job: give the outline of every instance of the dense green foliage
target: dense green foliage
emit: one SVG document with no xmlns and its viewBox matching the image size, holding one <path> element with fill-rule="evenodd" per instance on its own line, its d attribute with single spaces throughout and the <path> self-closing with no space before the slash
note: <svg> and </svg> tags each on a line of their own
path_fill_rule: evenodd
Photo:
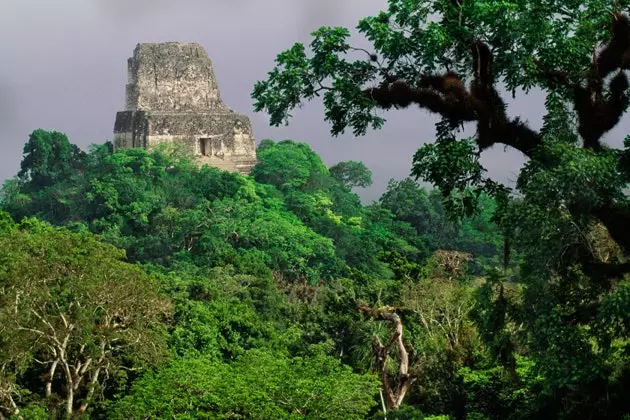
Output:
<svg viewBox="0 0 630 420">
<path fill-rule="evenodd" d="M 287 122 L 293 109 L 322 94 L 326 119 L 334 136 L 350 128 L 356 136 L 384 125 L 383 111 L 415 106 L 439 115 L 435 141 L 422 146 L 414 156 L 412 175 L 432 183 L 438 189 L 448 215 L 457 218 L 476 216 L 483 207 L 481 223 L 472 223 L 477 232 L 484 232 L 488 218 L 496 224 L 504 238 L 503 271 L 485 271 L 485 280 L 476 291 L 476 304 L 470 314 L 490 358 L 458 371 L 466 402 L 460 412 L 454 402 L 442 407 L 448 414 L 478 418 L 619 418 L 629 413 L 630 364 L 624 309 L 630 262 L 629 140 L 620 151 L 603 144 L 603 136 L 617 125 L 630 103 L 627 78 L 630 31 L 627 1 L 596 0 L 579 2 L 466 0 L 440 1 L 389 0 L 388 10 L 361 20 L 356 29 L 373 44 L 370 50 L 351 47 L 349 29 L 325 27 L 315 30 L 309 52 L 300 42 L 277 56 L 275 68 L 254 89 L 255 109 L 268 112 L 272 126 Z M 454 248 L 470 250 L 482 243 L 476 254 L 496 256 L 496 244 L 492 239 L 468 245 L 470 234 L 437 228 L 425 208 L 433 197 L 416 189 L 412 181 L 396 181 L 381 200 L 398 217 L 439 243 L 443 237 L 460 240 Z M 487 178 L 479 155 L 492 146 L 511 147 L 528 158 L 513 189 Z M 547 94 L 542 128 L 538 131 L 511 114 L 500 90 L 510 92 L 517 102 L 533 87 Z M 463 131 L 470 123 L 477 127 L 474 137 L 463 137 Z M 429 215 L 419 220 L 414 216 L 419 212 Z"/>
<path fill-rule="evenodd" d="M 46 406 L 54 413 L 57 409 L 55 402 L 63 402 L 67 412 L 84 412 L 104 382 L 126 376 L 125 370 L 149 363 L 155 364 L 167 356 L 167 337 L 164 323 L 170 315 L 170 303 L 160 293 L 160 285 L 137 267 L 122 261 L 125 252 L 96 240 L 91 234 L 74 234 L 64 229 L 57 229 L 33 219 L 26 219 L 19 225 L 14 224 L 6 213 L 0 213 L 2 220 L 0 239 L 0 328 L 1 396 L 0 404 L 7 410 L 15 406 L 17 401 Z M 41 391 L 45 391 L 46 401 L 40 401 Z M 80 406 L 75 406 L 80 396 Z"/>
<path fill-rule="evenodd" d="M 111 418 L 130 419 L 150 416 L 171 418 L 183 413 L 193 418 L 241 418 L 268 419 L 272 418 L 361 419 L 374 404 L 373 397 L 378 388 L 378 382 L 352 373 L 351 368 L 341 366 L 337 360 L 329 356 L 315 355 L 290 359 L 271 353 L 258 350 L 250 350 L 231 363 L 211 362 L 204 358 L 189 358 L 176 361 L 156 375 L 147 375 L 135 384 L 130 394 L 118 404 Z M 225 415 L 208 414 L 220 412 Z"/>
<path fill-rule="evenodd" d="M 27 418 L 309 418 L 438 419 L 622 418 L 630 414 L 629 314 L 630 310 L 630 203 L 628 199 L 630 140 L 621 151 L 604 146 L 599 139 L 618 122 L 629 102 L 624 72 L 630 52 L 630 25 L 624 16 L 625 2 L 451 1 L 389 0 L 389 10 L 360 21 L 358 28 L 374 45 L 374 53 L 353 61 L 344 54 L 366 53 L 347 44 L 347 28 L 321 28 L 314 33 L 310 57 L 301 43 L 280 54 L 268 79 L 255 85 L 256 109 L 269 111 L 272 125 L 286 121 L 293 107 L 322 93 L 333 135 L 349 127 L 358 135 L 385 122 L 378 110 L 417 105 L 440 115 L 435 140 L 417 151 L 410 175 L 432 183 L 435 190 L 422 189 L 414 179 L 391 180 L 378 201 L 364 206 L 352 189 L 371 185 L 371 171 L 360 162 L 346 161 L 327 167 L 305 142 L 264 140 L 258 145 L 258 164 L 247 177 L 199 165 L 178 149 L 114 151 L 109 142 L 82 152 L 61 133 L 35 130 L 26 144 L 20 172 L 0 191 L 0 415 Z M 547 92 L 546 113 L 540 133 L 507 114 L 497 83 L 511 91 L 541 88 Z M 528 158 L 513 190 L 485 177 L 479 154 L 496 143 L 512 147 Z M 462 124 L 477 124 L 476 136 L 461 139 Z"/>
<path fill-rule="evenodd" d="M 379 412 L 378 380 L 371 369 L 371 334 L 387 334 L 387 330 L 365 321 L 356 303 L 384 300 L 409 304 L 403 290 L 424 291 L 419 282 L 438 275 L 440 265 L 427 259 L 434 251 L 460 247 L 480 261 L 498 261 L 500 235 L 485 216 L 458 224 L 451 221 L 437 198 L 403 212 L 385 197 L 398 194 L 398 184 L 392 181 L 382 201 L 365 207 L 350 189 L 370 180 L 369 170 L 357 162 L 343 162 L 328 169 L 306 143 L 264 140 L 259 147 L 259 163 L 248 177 L 195 165 L 190 158 L 176 150 L 125 149 L 114 153 L 109 144 L 92 147 L 88 153 L 69 158 L 76 166 L 70 175 L 41 184 L 24 173 L 6 182 L 2 191 L 3 227 L 0 242 L 8 271 L 2 276 L 4 302 L 21 302 L 25 318 L 4 322 L 3 412 L 19 410 L 28 418 L 45 409 L 53 413 L 90 413 L 93 417 L 132 418 L 139 415 L 224 418 L 364 418 Z M 68 362 L 79 370 L 99 354 L 104 322 L 122 324 L 122 315 L 115 305 L 129 305 L 129 317 L 145 316 L 119 332 L 139 346 L 153 336 L 150 354 L 144 347 L 124 346 L 124 352 L 111 348 L 100 371 L 93 360 L 69 402 L 60 361 L 50 373 L 59 351 L 43 340 L 40 347 L 21 348 L 47 331 L 27 308 L 40 306 L 62 332 L 67 320 L 79 334 L 69 346 L 73 358 Z M 436 380 L 445 388 L 440 362 L 454 375 L 465 359 L 441 360 L 445 336 L 423 339 L 423 331 L 410 326 L 410 337 L 419 350 L 426 347 L 422 362 L 435 367 L 426 380 Z M 444 305 L 470 304 L 470 289 L 451 280 L 453 297 L 441 300 Z M 430 195 L 409 179 L 403 185 L 419 194 Z M 432 223 L 444 227 L 449 233 L 435 239 Z M 452 350 L 458 354 L 472 351 L 467 337 L 464 350 Z M 34 379 L 40 369 L 52 380 Z M 54 270 L 55 257 L 67 265 Z M 406 221 L 431 217 L 425 224 Z M 9 318 L 14 304 L 7 305 L 4 314 Z M 124 337 L 106 335 L 109 343 Z M 38 264 L 19 265 L 42 258 Z M 53 138 L 38 129 L 41 138 Z M 50 172 L 45 163 L 39 170 Z"/>
</svg>

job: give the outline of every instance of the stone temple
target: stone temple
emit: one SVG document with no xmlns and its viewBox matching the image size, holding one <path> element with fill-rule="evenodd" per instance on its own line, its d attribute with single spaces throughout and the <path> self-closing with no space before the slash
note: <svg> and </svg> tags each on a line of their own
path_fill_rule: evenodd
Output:
<svg viewBox="0 0 630 420">
<path fill-rule="evenodd" d="M 126 87 L 126 110 L 117 113 L 114 130 L 114 148 L 137 147 L 149 148 L 161 142 L 176 142 L 181 144 L 196 156 L 198 162 L 221 169 L 246 174 L 256 163 L 256 150 L 250 121 L 247 116 L 234 112 L 222 102 L 211 60 L 200 44 L 168 42 L 156 44 L 137 44 L 132 57 L 128 59 L 128 83 Z"/>
</svg>

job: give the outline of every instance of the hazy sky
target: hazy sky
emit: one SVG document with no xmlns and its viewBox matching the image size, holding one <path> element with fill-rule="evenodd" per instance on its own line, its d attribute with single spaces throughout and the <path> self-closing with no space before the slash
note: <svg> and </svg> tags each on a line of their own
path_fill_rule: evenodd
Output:
<svg viewBox="0 0 630 420">
<path fill-rule="evenodd" d="M 351 134 L 334 138 L 330 134 L 330 126 L 323 122 L 323 106 L 315 101 L 295 113 L 288 127 L 270 128 L 266 114 L 253 112 L 253 102 L 250 96 L 254 83 L 264 78 L 273 65 L 276 54 L 297 42 L 310 43 L 310 32 L 321 26 L 344 26 L 354 28 L 360 18 L 376 14 L 387 7 L 387 0 L 1 0 L 0 24 L 0 181 L 15 175 L 19 167 L 23 146 L 34 129 L 41 128 L 66 132 L 72 142 L 85 149 L 91 143 L 100 143 L 111 139 L 116 111 L 123 110 L 127 74 L 126 61 L 138 42 L 197 42 L 204 46 L 212 59 L 224 103 L 236 111 L 247 114 L 251 119 L 256 139 L 270 138 L 277 141 L 288 138 L 309 143 L 329 166 L 343 160 L 361 160 L 373 171 L 375 184 L 370 190 L 359 192 L 365 200 L 377 199 L 389 179 L 408 176 L 413 154 L 423 143 L 433 140 L 435 116 L 416 108 L 388 113 L 386 128 L 355 139 Z M 500 146 L 484 154 L 483 162 L 495 179 L 514 179 L 523 160 L 516 151 L 506 153 Z M 540 125 L 543 97 L 539 94 L 511 106 L 508 113 L 525 116 L 535 128 Z M 613 144 L 620 144 L 627 122 L 615 131 Z M 365 46 L 365 40 L 356 37 L 356 44 Z"/>
</svg>

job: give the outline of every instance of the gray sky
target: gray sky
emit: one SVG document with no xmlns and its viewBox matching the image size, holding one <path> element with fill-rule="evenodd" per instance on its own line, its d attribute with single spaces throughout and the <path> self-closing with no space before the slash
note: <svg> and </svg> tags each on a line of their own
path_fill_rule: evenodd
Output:
<svg viewBox="0 0 630 420">
<path fill-rule="evenodd" d="M 387 0 L 0 0 L 3 9 L 0 15 L 0 151 L 0 182 L 18 173 L 24 143 L 33 130 L 41 128 L 66 132 L 72 142 L 85 149 L 91 143 L 100 143 L 111 139 L 116 111 L 124 109 L 125 85 L 127 81 L 126 61 L 138 42 L 161 42 L 168 41 L 197 42 L 204 46 L 212 59 L 223 101 L 234 110 L 251 116 L 256 140 L 270 138 L 277 141 L 288 138 L 309 143 L 328 165 L 344 160 L 361 160 L 373 171 L 375 184 L 368 190 L 359 192 L 364 200 L 378 199 L 389 178 L 403 178 L 409 174 L 412 156 L 423 143 L 433 140 L 435 116 L 417 108 L 387 113 L 386 128 L 356 139 L 350 134 L 334 138 L 329 134 L 330 126 L 323 121 L 323 106 L 315 101 L 296 112 L 288 127 L 270 128 L 266 114 L 253 112 L 253 102 L 250 96 L 255 81 L 264 79 L 278 53 L 296 42 L 310 43 L 310 32 L 321 26 L 344 26 L 354 28 L 360 18 L 376 14 L 387 7 Z M 516 152 L 497 147 L 484 154 L 483 161 L 493 178 L 500 180 L 515 179 L 524 159 Z M 543 98 L 539 93 L 510 107 L 509 113 L 528 118 L 534 128 L 540 125 Z M 625 123 L 609 136 L 615 138 L 614 144 L 621 144 L 622 133 L 628 131 Z M 358 37 L 355 44 L 361 46 L 368 45 Z"/>
</svg>

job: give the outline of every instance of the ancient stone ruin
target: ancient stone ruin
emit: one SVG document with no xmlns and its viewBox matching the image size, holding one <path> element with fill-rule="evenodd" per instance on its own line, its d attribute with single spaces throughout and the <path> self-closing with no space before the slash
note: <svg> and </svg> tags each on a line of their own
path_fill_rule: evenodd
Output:
<svg viewBox="0 0 630 420">
<path fill-rule="evenodd" d="M 138 147 L 149 148 L 161 142 L 179 142 L 196 156 L 199 163 L 235 172 L 246 173 L 256 164 L 256 153 L 251 124 L 248 117 L 234 112 L 222 102 L 211 60 L 201 45 L 170 42 L 157 44 L 137 44 L 132 57 L 128 59 L 128 83 L 126 87 L 126 110 L 117 113 L 114 131 L 114 147 Z"/>
</svg>

